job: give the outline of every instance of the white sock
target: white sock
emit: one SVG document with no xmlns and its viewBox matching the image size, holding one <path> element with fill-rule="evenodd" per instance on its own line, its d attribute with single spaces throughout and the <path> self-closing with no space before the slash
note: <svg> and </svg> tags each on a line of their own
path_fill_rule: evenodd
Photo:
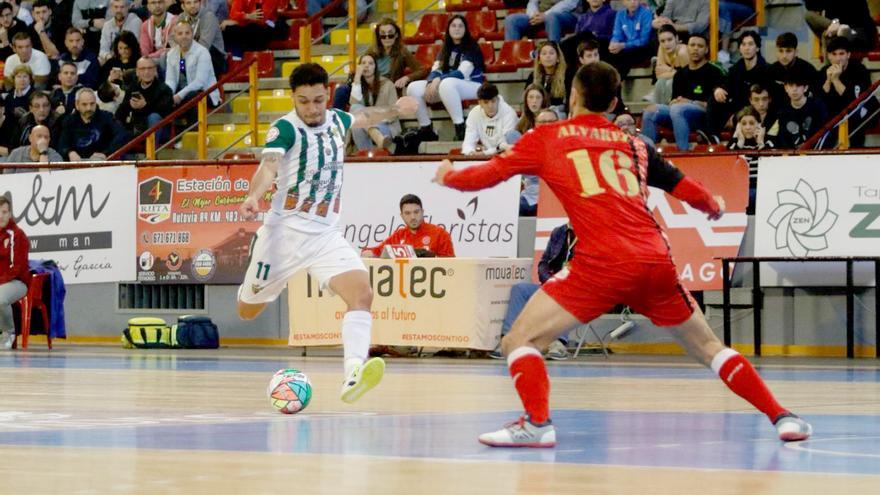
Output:
<svg viewBox="0 0 880 495">
<path fill-rule="evenodd" d="M 344 350 L 344 364 L 346 377 L 348 376 L 353 368 L 365 362 L 368 356 L 371 337 L 372 316 L 370 311 L 350 311 L 346 313 L 343 319 L 342 330 L 342 335 Z"/>
</svg>

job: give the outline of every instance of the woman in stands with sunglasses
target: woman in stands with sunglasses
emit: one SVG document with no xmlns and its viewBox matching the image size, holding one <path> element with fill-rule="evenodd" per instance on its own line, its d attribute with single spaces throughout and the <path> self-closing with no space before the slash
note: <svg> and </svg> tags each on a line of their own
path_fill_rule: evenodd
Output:
<svg viewBox="0 0 880 495">
<path fill-rule="evenodd" d="M 423 79 L 427 76 L 428 71 L 403 44 L 401 29 L 394 20 L 386 17 L 377 24 L 374 30 L 374 45 L 366 52 L 372 56 L 376 63 L 376 72 L 378 76 L 388 78 L 393 82 L 399 97 L 410 82 Z M 348 83 L 337 86 L 334 96 L 333 106 L 343 110 L 347 108 L 351 92 L 352 79 L 350 78 Z"/>
<path fill-rule="evenodd" d="M 453 15 L 448 21 L 444 42 L 427 80 L 414 82 L 407 87 L 407 94 L 415 98 L 419 104 L 417 114 L 418 122 L 421 127 L 420 136 L 423 141 L 439 140 L 433 129 L 428 111 L 427 104 L 442 101 L 455 127 L 455 141 L 463 141 L 465 133 L 465 122 L 462 104 L 463 100 L 476 100 L 478 90 L 484 80 L 485 63 L 481 49 L 469 32 L 465 18 L 460 15 Z"/>
</svg>

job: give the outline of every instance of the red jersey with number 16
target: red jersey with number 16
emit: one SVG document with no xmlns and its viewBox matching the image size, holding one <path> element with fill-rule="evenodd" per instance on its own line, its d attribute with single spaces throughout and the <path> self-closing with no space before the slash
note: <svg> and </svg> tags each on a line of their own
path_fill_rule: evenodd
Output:
<svg viewBox="0 0 880 495">
<path fill-rule="evenodd" d="M 706 213 L 717 213 L 720 207 L 702 185 L 688 178 L 642 141 L 625 133 L 601 115 L 582 115 L 568 120 L 539 126 L 527 133 L 508 151 L 482 164 L 449 173 L 443 179 L 447 186 L 461 190 L 474 190 L 492 186 L 518 174 L 537 175 L 545 181 L 559 199 L 568 215 L 576 235 L 583 240 L 575 247 L 575 257 L 587 261 L 668 261 L 670 257 L 668 240 L 647 206 L 648 186 L 659 187 Z"/>
</svg>

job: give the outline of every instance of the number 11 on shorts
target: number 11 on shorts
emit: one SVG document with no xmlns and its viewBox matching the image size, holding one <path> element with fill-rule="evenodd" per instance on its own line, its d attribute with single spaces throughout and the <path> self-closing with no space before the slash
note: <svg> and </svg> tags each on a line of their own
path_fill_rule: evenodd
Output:
<svg viewBox="0 0 880 495">
<path fill-rule="evenodd" d="M 258 262 L 257 267 L 256 278 L 265 281 L 267 280 L 270 268 L 270 264 L 266 264 L 262 262 Z"/>
</svg>

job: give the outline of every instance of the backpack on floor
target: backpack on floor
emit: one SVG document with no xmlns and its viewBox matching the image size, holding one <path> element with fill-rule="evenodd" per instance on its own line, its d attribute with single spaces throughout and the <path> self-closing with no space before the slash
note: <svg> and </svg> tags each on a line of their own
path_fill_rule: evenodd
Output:
<svg viewBox="0 0 880 495">
<path fill-rule="evenodd" d="M 128 320 L 128 328 L 124 329 L 121 340 L 124 348 L 169 348 L 173 347 L 171 335 L 171 330 L 163 319 L 154 317 L 135 317 Z"/>
<path fill-rule="evenodd" d="M 215 349 L 219 347 L 219 336 L 218 327 L 213 323 L 209 317 L 188 315 L 179 317 L 177 324 L 171 327 L 172 341 L 176 347 L 191 349 Z"/>
</svg>

